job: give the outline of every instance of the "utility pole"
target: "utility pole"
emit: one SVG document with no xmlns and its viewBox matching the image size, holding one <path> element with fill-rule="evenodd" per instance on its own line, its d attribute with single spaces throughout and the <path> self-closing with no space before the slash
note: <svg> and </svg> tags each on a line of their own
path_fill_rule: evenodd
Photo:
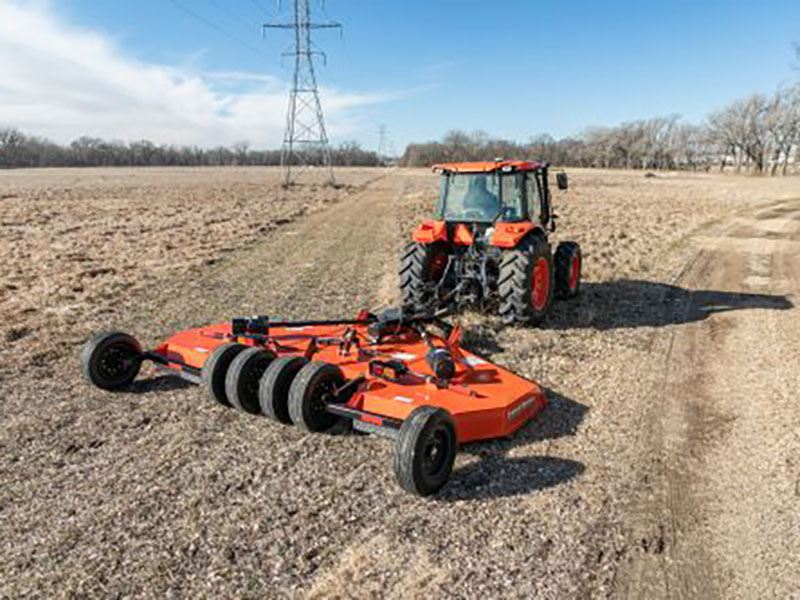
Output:
<svg viewBox="0 0 800 600">
<path fill-rule="evenodd" d="M 325 176 L 327 184 L 335 184 L 329 142 L 326 131 L 316 78 L 313 59 L 314 55 L 321 55 L 325 61 L 325 55 L 311 40 L 311 30 L 341 28 L 341 24 L 333 21 L 323 22 L 312 22 L 310 0 L 293 0 L 294 18 L 289 22 L 263 24 L 264 29 L 294 29 L 294 42 L 291 50 L 282 54 L 294 58 L 293 84 L 290 93 L 286 124 L 281 153 L 281 164 L 284 170 L 284 185 L 289 186 L 296 182 L 298 176 L 307 169 L 319 166 L 325 169 Z"/>
</svg>

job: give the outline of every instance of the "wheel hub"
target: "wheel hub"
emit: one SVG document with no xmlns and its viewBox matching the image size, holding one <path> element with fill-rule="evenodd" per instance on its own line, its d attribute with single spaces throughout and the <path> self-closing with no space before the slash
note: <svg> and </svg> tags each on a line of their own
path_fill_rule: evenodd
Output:
<svg viewBox="0 0 800 600">
<path fill-rule="evenodd" d="M 117 347 L 111 346 L 97 362 L 97 368 L 101 376 L 108 379 L 116 379 L 122 377 L 129 371 L 133 364 L 133 357 L 130 352 L 126 348 L 118 346 Z"/>
<path fill-rule="evenodd" d="M 548 262 L 546 258 L 541 257 L 536 259 L 534 264 L 533 275 L 531 279 L 532 288 L 531 297 L 531 303 L 536 310 L 543 310 L 546 305 L 549 293 L 550 277 L 550 271 Z"/>
<path fill-rule="evenodd" d="M 573 256 L 570 267 L 570 271 L 569 286 L 571 290 L 575 290 L 577 287 L 580 275 L 581 262 L 581 258 L 578 256 Z"/>
<path fill-rule="evenodd" d="M 426 474 L 431 475 L 437 474 L 445 465 L 447 458 L 446 446 L 447 442 L 447 435 L 445 431 L 440 429 L 433 434 L 425 446 L 423 452 L 423 468 Z"/>
</svg>

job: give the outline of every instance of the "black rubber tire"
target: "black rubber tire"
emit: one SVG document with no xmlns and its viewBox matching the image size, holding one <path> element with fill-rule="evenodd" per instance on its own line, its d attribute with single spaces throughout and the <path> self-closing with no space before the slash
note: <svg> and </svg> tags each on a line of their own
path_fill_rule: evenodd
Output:
<svg viewBox="0 0 800 600">
<path fill-rule="evenodd" d="M 283 356 L 272 361 L 262 376 L 259 386 L 259 402 L 262 414 L 278 422 L 285 424 L 291 424 L 292 422 L 289 411 L 289 393 L 291 385 L 298 373 L 309 361 L 303 356 Z"/>
<path fill-rule="evenodd" d="M 426 244 L 411 242 L 405 246 L 401 256 L 399 273 L 402 304 L 403 309 L 412 314 L 425 311 L 430 309 L 435 299 L 429 285 L 434 282 L 431 272 L 434 260 L 446 254 L 446 248 L 442 243 Z"/>
<path fill-rule="evenodd" d="M 334 426 L 339 419 L 336 415 L 329 413 L 325 410 L 325 405 L 334 400 L 331 393 L 334 388 L 341 387 L 346 380 L 340 368 L 335 365 L 318 361 L 307 363 L 298 373 L 290 386 L 288 403 L 290 419 L 297 426 L 309 432 L 316 432 L 325 431 Z"/>
<path fill-rule="evenodd" d="M 250 347 L 236 355 L 227 372 L 225 380 L 225 389 L 227 398 L 232 406 L 250 414 L 260 414 L 259 391 L 260 380 L 266 370 L 275 357 L 274 352 L 258 347 Z"/>
<path fill-rule="evenodd" d="M 458 446 L 454 423 L 451 416 L 446 410 L 430 406 L 419 406 L 403 422 L 396 439 L 393 463 L 396 479 L 401 488 L 410 493 L 420 496 L 427 496 L 435 493 L 447 483 L 451 474 Z"/>
<path fill-rule="evenodd" d="M 231 406 L 226 391 L 226 377 L 229 367 L 238 354 L 247 349 L 247 346 L 239 343 L 229 343 L 217 347 L 209 356 L 203 366 L 201 373 L 201 385 L 215 401 L 224 406 Z"/>
<path fill-rule="evenodd" d="M 550 245 L 543 236 L 534 234 L 523 239 L 517 247 L 503 252 L 499 272 L 498 288 L 500 301 L 499 312 L 505 323 L 516 325 L 537 325 L 544 319 L 552 303 L 554 283 L 553 264 Z M 532 303 L 532 280 L 535 262 L 543 257 L 547 262 L 549 274 L 546 300 L 543 306 L 537 309 Z"/>
<path fill-rule="evenodd" d="M 128 334 L 121 332 L 104 332 L 95 335 L 86 342 L 81 351 L 81 371 L 86 381 L 101 389 L 109 391 L 117 391 L 130 385 L 138 374 L 142 363 L 142 348 L 139 342 Z"/>
<path fill-rule="evenodd" d="M 557 248 L 554 257 L 555 283 L 555 292 L 557 297 L 561 299 L 570 299 L 576 297 L 579 293 L 581 280 L 582 258 L 581 250 L 578 243 L 571 241 L 560 242 Z M 578 261 L 578 275 L 576 283 L 574 287 L 570 285 L 572 262 L 575 257 Z"/>
</svg>

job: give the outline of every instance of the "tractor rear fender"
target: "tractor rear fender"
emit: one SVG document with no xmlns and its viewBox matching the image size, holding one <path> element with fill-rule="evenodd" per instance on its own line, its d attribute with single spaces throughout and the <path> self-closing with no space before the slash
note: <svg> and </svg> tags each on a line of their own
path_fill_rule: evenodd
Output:
<svg viewBox="0 0 800 600">
<path fill-rule="evenodd" d="M 528 235 L 532 232 L 540 232 L 542 236 L 546 238 L 546 234 L 542 227 L 533 223 L 527 222 L 515 223 L 511 222 L 501 223 L 496 224 L 490 241 L 491 245 L 501 248 L 514 248 Z"/>
<path fill-rule="evenodd" d="M 433 220 L 423 220 L 414 231 L 411 238 L 416 242 L 423 244 L 431 244 L 440 241 L 447 241 L 447 230 L 445 221 Z"/>
</svg>

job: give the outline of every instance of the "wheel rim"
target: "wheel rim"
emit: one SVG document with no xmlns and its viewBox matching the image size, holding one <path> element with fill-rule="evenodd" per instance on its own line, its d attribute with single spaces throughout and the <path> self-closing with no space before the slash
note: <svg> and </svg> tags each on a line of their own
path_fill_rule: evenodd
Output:
<svg viewBox="0 0 800 600">
<path fill-rule="evenodd" d="M 111 381 L 117 381 L 125 379 L 135 366 L 137 358 L 136 353 L 131 350 L 127 345 L 118 344 L 113 345 L 106 349 L 99 358 L 96 365 L 97 372 L 103 379 Z"/>
<path fill-rule="evenodd" d="M 537 310 L 544 310 L 548 299 L 550 279 L 549 274 L 549 265 L 546 258 L 541 257 L 536 259 L 534 264 L 533 275 L 531 279 L 532 287 L 531 300 L 533 307 Z"/>
<path fill-rule="evenodd" d="M 581 265 L 581 258 L 577 255 L 573 257 L 571 262 L 570 271 L 569 286 L 571 290 L 575 290 L 577 287 L 579 281 Z"/>
<path fill-rule="evenodd" d="M 252 365 L 251 368 L 246 371 L 243 384 L 248 397 L 252 398 L 256 398 L 258 395 L 260 381 L 260 377 L 263 372 L 263 369 L 259 369 L 257 365 Z"/>
<path fill-rule="evenodd" d="M 310 418 L 314 421 L 317 421 L 328 416 L 326 408 L 334 399 L 336 385 L 336 381 L 326 381 L 321 383 L 315 392 L 312 396 L 308 405 Z"/>
<path fill-rule="evenodd" d="M 448 446 L 450 437 L 444 428 L 439 428 L 431 436 L 423 448 L 423 458 L 422 463 L 423 471 L 427 477 L 432 477 L 438 475 L 445 468 L 448 458 Z"/>
</svg>

